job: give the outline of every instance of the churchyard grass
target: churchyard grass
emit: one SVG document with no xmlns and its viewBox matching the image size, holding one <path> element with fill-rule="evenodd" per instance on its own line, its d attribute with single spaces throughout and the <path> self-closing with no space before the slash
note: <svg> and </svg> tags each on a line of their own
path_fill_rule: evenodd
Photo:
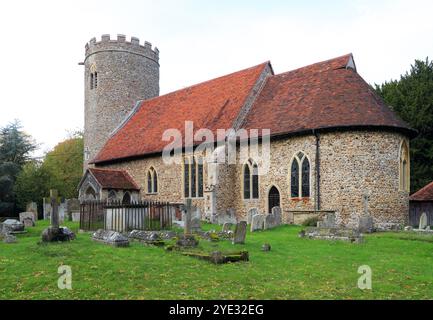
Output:
<svg viewBox="0 0 433 320">
<path fill-rule="evenodd" d="M 69 243 L 39 245 L 40 234 L 49 224 L 40 220 L 37 226 L 29 229 L 28 234 L 18 236 L 18 244 L 0 244 L 0 299 L 433 299 L 433 236 L 413 236 L 393 233 L 368 235 L 364 244 L 299 239 L 298 232 L 303 228 L 294 226 L 282 226 L 273 230 L 247 234 L 246 244 L 233 246 L 229 241 L 210 242 L 201 241 L 200 246 L 203 251 L 226 250 L 248 250 L 251 262 L 216 265 L 156 247 L 146 247 L 134 241 L 129 248 L 116 248 L 93 242 L 89 234 L 77 234 L 77 239 Z M 72 290 L 60 290 L 57 285 L 58 277 L 57 270 L 62 264 L 72 267 Z M 361 275 L 356 272 L 361 265 L 369 265 L 372 270 L 372 290 L 360 290 L 357 286 L 358 279 Z M 264 243 L 272 244 L 272 252 L 262 252 L 261 248 Z M 77 231 L 78 224 L 66 223 L 73 231 Z M 220 228 L 212 225 L 204 225 L 204 229 Z"/>
</svg>

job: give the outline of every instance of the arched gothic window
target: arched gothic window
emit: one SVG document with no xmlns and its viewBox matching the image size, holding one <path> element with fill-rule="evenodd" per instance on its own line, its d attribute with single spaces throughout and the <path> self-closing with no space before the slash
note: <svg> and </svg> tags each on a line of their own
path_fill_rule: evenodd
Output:
<svg viewBox="0 0 433 320">
<path fill-rule="evenodd" d="M 147 190 L 149 194 L 154 194 L 158 193 L 158 176 L 156 170 L 152 167 L 148 170 L 147 175 Z"/>
<path fill-rule="evenodd" d="M 291 196 L 293 198 L 310 198 L 310 164 L 309 160 L 303 152 L 299 152 L 299 153 L 295 155 L 292 161 L 291 168 L 290 180 Z"/>
<path fill-rule="evenodd" d="M 400 166 L 399 170 L 400 190 L 403 191 L 410 191 L 410 160 L 409 149 L 407 144 L 404 140 L 401 144 L 400 150 L 399 161 Z"/>
<path fill-rule="evenodd" d="M 131 196 L 129 192 L 125 192 L 125 193 L 122 200 L 122 204 L 131 204 Z"/>
<path fill-rule="evenodd" d="M 204 196 L 203 177 L 203 160 L 202 158 L 191 156 L 193 157 L 185 157 L 184 160 L 183 172 L 184 174 L 184 198 L 201 198 Z"/>
<path fill-rule="evenodd" d="M 244 166 L 243 169 L 243 195 L 244 199 L 258 199 L 259 197 L 259 183 L 258 170 L 258 166 L 254 161 L 250 159 Z"/>
<path fill-rule="evenodd" d="M 108 195 L 108 202 L 112 202 L 116 201 L 117 197 L 116 191 L 112 190 L 111 190 Z"/>
</svg>

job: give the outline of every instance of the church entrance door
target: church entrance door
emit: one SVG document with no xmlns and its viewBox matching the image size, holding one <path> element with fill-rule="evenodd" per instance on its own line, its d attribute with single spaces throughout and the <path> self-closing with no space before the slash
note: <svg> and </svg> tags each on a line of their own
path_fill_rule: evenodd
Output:
<svg viewBox="0 0 433 320">
<path fill-rule="evenodd" d="M 274 185 L 270 190 L 268 196 L 268 213 L 272 213 L 272 208 L 276 207 L 280 207 L 280 194 L 278 190 Z"/>
</svg>

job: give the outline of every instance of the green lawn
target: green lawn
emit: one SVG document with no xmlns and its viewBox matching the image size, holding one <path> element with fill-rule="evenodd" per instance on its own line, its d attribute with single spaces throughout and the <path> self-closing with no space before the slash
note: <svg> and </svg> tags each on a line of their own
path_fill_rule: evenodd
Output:
<svg viewBox="0 0 433 320">
<path fill-rule="evenodd" d="M 360 245 L 346 243 L 299 239 L 297 235 L 301 227 L 286 226 L 270 231 L 248 234 L 246 246 L 234 246 L 227 242 L 212 243 L 201 241 L 203 250 L 235 250 L 247 249 L 250 254 L 250 262 L 215 266 L 207 262 L 184 256 L 176 252 L 165 252 L 162 248 L 146 247 L 135 242 L 128 248 L 114 248 L 91 241 L 89 234 L 79 234 L 74 242 L 62 244 L 38 245 L 41 231 L 47 226 L 47 222 L 39 222 L 37 227 L 30 229 L 28 234 L 19 236 L 19 243 L 8 245 L 0 242 L 0 299 L 241 299 L 433 299 L 433 236 L 413 236 L 406 234 L 378 234 L 367 236 L 365 243 Z M 57 268 L 63 264 L 71 266 L 73 274 L 72 291 L 57 289 Z M 358 268 L 362 265 L 369 265 L 373 271 L 372 291 L 363 291 L 357 288 Z M 272 251 L 267 253 L 261 251 L 261 245 L 266 242 L 272 244 Z M 76 232 L 77 225 L 69 223 L 70 227 Z M 207 225 L 207 229 L 215 227 Z"/>
</svg>

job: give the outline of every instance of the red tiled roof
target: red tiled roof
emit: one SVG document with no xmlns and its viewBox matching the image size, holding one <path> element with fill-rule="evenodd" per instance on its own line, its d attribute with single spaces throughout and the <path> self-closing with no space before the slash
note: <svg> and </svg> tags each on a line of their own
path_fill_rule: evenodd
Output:
<svg viewBox="0 0 433 320">
<path fill-rule="evenodd" d="M 243 127 L 247 129 L 270 129 L 272 135 L 300 132 L 317 129 L 344 127 L 388 127 L 402 129 L 410 133 L 410 128 L 391 111 L 354 69 L 347 67 L 354 57 L 350 54 L 338 58 L 308 66 L 300 69 L 270 77 L 247 117 Z"/>
<path fill-rule="evenodd" d="M 431 182 L 431 183 L 421 189 L 417 192 L 413 194 L 410 198 L 411 201 L 433 201 L 433 182 Z"/>
<path fill-rule="evenodd" d="M 89 168 L 88 170 L 95 178 L 102 188 L 107 189 L 115 189 L 134 190 L 138 190 L 140 189 L 133 179 L 126 171 L 122 170 L 116 170 L 93 168 Z"/>
<path fill-rule="evenodd" d="M 270 63 L 266 62 L 260 65 L 199 84 L 152 99 L 143 102 L 138 110 L 120 130 L 112 136 L 93 161 L 95 163 L 159 152 L 169 143 L 162 140 L 163 132 L 168 129 L 178 129 L 183 135 L 185 130 L 185 121 L 193 121 L 195 130 L 206 128 L 215 133 L 217 129 L 228 129 L 232 127 L 234 121 L 261 74 Z"/>
<path fill-rule="evenodd" d="M 270 75 L 242 124 L 244 129 L 270 129 L 273 136 L 277 135 L 306 132 L 315 129 L 326 129 L 364 127 L 378 127 L 401 131 L 410 136 L 414 134 L 413 130 L 395 115 L 375 93 L 372 89 L 356 72 L 352 54 L 350 54 L 278 75 Z M 161 139 L 165 129 L 177 129 L 184 135 L 185 121 L 193 121 L 195 130 L 205 127 L 215 133 L 216 129 L 226 129 L 231 128 L 241 109 L 261 74 L 269 63 L 265 63 L 260 65 L 143 102 L 140 107 L 121 129 L 110 138 L 93 162 L 98 163 L 161 152 L 168 142 Z"/>
</svg>

